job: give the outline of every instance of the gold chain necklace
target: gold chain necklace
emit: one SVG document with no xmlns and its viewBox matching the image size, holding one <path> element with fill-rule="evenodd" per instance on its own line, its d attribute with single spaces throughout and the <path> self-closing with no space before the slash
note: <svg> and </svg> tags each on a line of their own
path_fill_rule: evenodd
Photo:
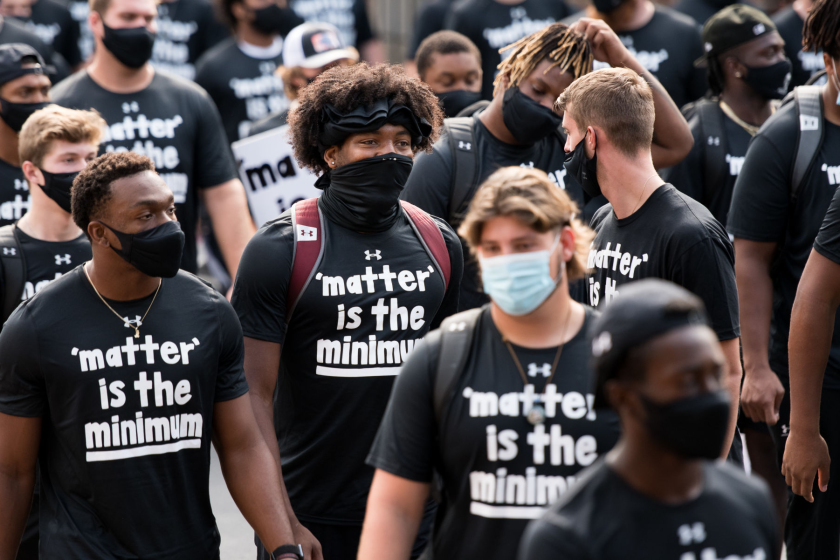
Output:
<svg viewBox="0 0 840 560">
<path fill-rule="evenodd" d="M 641 192 L 636 206 L 633 211 L 630 215 L 633 215 L 640 208 L 643 196 L 646 191 L 646 186 L 649 180 L 656 175 L 657 175 L 658 171 L 654 171 L 654 173 L 649 176 L 643 184 L 643 188 Z"/>
<path fill-rule="evenodd" d="M 112 308 L 98 291 L 95 286 L 87 270 L 86 263 L 84 264 L 83 269 L 87 278 L 95 293 L 106 306 L 122 321 L 128 326 L 135 330 L 134 338 L 139 339 L 140 335 L 139 328 L 143 323 L 151 308 L 155 301 L 162 284 L 162 277 L 159 281 L 159 284 L 155 292 L 152 300 L 144 315 L 140 320 L 137 326 L 132 325 L 129 321 Z"/>
<path fill-rule="evenodd" d="M 760 126 L 749 124 L 737 116 L 730 106 L 723 101 L 719 101 L 719 105 L 722 111 L 734 122 L 744 129 L 750 136 L 755 136 L 760 128 Z M 775 107 L 771 112 L 775 113 Z"/>
</svg>

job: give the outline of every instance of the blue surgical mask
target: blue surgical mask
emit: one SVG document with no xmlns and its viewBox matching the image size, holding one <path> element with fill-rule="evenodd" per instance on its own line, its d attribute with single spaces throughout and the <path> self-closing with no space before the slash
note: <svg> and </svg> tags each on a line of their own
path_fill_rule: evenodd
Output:
<svg viewBox="0 0 840 560">
<path fill-rule="evenodd" d="M 559 235 L 550 250 L 521 253 L 484 258 L 479 258 L 484 291 L 502 311 L 510 315 L 517 316 L 525 315 L 537 309 L 554 291 L 562 275 L 562 271 L 557 279 L 552 278 L 550 272 L 550 257 L 556 248 L 560 240 Z"/>
</svg>

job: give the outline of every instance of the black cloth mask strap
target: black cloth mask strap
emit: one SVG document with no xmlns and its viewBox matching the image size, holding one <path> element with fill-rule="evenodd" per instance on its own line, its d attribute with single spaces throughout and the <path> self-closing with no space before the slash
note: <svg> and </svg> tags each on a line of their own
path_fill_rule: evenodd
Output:
<svg viewBox="0 0 840 560">
<path fill-rule="evenodd" d="M 322 154 L 331 146 L 341 145 L 351 134 L 377 130 L 388 123 L 404 126 L 411 136 L 412 147 L 416 146 L 431 134 L 432 126 L 422 117 L 418 118 L 407 106 L 395 102 L 391 99 L 382 99 L 371 105 L 358 107 L 346 113 L 341 113 L 333 106 L 328 104 L 323 108 L 321 116 L 321 129 L 318 139 L 318 148 Z"/>
</svg>

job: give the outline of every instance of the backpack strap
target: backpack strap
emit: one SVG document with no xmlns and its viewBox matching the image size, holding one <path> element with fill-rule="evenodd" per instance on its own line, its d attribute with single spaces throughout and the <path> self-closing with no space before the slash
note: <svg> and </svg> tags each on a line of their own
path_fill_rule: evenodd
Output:
<svg viewBox="0 0 840 560">
<path fill-rule="evenodd" d="M 449 254 L 444 237 L 438 226 L 430 215 L 417 207 L 405 201 L 400 201 L 403 209 L 407 216 L 411 225 L 424 248 L 431 258 L 435 266 L 444 278 L 446 290 L 449 288 L 451 273 L 451 264 Z"/>
<path fill-rule="evenodd" d="M 709 200 L 712 194 L 722 188 L 725 178 L 727 168 L 726 155 L 727 148 L 724 130 L 723 112 L 720 108 L 716 99 L 712 100 L 702 100 L 696 103 L 693 110 L 700 123 L 704 158 L 703 162 L 704 172 L 704 197 Z"/>
<path fill-rule="evenodd" d="M 434 411 L 438 426 L 441 425 L 445 409 L 451 398 L 455 385 L 463 370 L 471 348 L 472 342 L 479 318 L 486 307 L 482 307 L 461 312 L 445 319 L 442 323 L 439 330 L 441 341 L 439 358 L 433 383 L 433 397 Z"/>
<path fill-rule="evenodd" d="M 295 203 L 291 209 L 292 224 L 294 232 L 294 246 L 292 270 L 287 295 L 287 315 L 286 319 L 288 323 L 301 295 L 308 286 L 323 257 L 325 243 L 323 237 L 324 228 L 322 226 L 323 221 L 316 197 Z"/>
<path fill-rule="evenodd" d="M 818 86 L 801 86 L 794 89 L 794 97 L 799 124 L 797 144 L 791 180 L 791 199 L 795 200 L 803 180 L 817 156 L 824 137 L 824 131 L 822 103 L 822 88 Z"/>
<path fill-rule="evenodd" d="M 12 224 L 0 228 L 0 267 L 2 275 L 2 288 L 0 306 L 1 317 L 0 315 L 0 328 L 20 303 L 24 291 L 26 266 L 18 238 L 15 230 L 16 226 Z"/>
<path fill-rule="evenodd" d="M 461 210 L 463 206 L 469 199 L 475 187 L 476 180 L 479 175 L 479 159 L 476 152 L 474 128 L 475 124 L 473 116 L 444 119 L 444 129 L 449 138 L 453 169 L 451 174 L 450 189 L 449 217 L 447 221 L 451 224 L 459 223 L 462 217 Z"/>
</svg>

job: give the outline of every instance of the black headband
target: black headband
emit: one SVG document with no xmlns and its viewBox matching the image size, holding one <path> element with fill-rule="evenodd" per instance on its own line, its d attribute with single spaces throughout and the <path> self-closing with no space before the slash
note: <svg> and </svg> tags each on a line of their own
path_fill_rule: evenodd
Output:
<svg viewBox="0 0 840 560">
<path fill-rule="evenodd" d="M 407 106 L 397 103 L 390 99 L 382 99 L 371 105 L 358 107 L 344 114 L 340 113 L 331 105 L 325 105 L 321 115 L 321 128 L 318 140 L 318 148 L 322 154 L 331 146 L 341 145 L 351 134 L 377 130 L 387 123 L 404 126 L 411 136 L 412 147 L 419 145 L 424 139 L 429 137 L 432 131 L 432 126 L 422 117 L 418 118 Z"/>
</svg>

